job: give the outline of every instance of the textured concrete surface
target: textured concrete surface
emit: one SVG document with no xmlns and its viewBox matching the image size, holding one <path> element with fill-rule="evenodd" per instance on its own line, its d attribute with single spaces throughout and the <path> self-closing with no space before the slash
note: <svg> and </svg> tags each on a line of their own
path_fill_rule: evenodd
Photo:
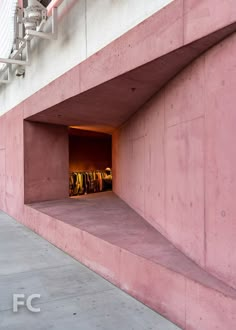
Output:
<svg viewBox="0 0 236 330">
<path fill-rule="evenodd" d="M 236 288 L 235 227 L 235 169 L 236 160 L 234 147 L 235 121 L 234 107 L 235 101 L 235 34 L 220 42 L 235 30 L 236 13 L 233 7 L 226 5 L 226 1 L 215 1 L 177 0 L 82 63 L 43 88 L 0 118 L 0 208 L 74 256 L 80 258 L 95 270 L 119 283 L 121 287 L 137 296 L 142 301 L 148 296 L 150 305 L 166 313 L 192 330 L 200 326 L 204 329 L 225 328 L 225 321 L 230 329 L 235 329 L 235 300 L 217 291 L 208 283 L 204 285 L 174 271 L 168 272 L 166 268 L 130 251 L 122 251 L 119 247 L 57 219 L 55 213 L 51 216 L 24 205 L 24 139 L 23 120 L 33 115 L 31 119 L 63 125 L 71 123 L 75 125 L 90 123 L 94 128 L 113 129 L 135 112 L 135 116 L 113 135 L 115 193 L 119 195 L 185 254 L 214 276 L 224 281 L 226 285 Z M 47 140 L 41 137 L 46 148 L 41 153 L 40 182 L 35 187 L 39 194 L 44 178 L 44 163 L 46 175 L 50 171 L 54 176 L 54 181 L 60 181 L 62 172 L 57 170 L 63 154 L 53 147 L 53 137 Z M 169 82 L 172 77 L 193 59 L 216 43 L 219 43 Z M 138 107 L 164 84 L 164 88 L 137 113 Z M 36 157 L 32 158 L 31 170 L 36 180 L 39 173 L 33 172 L 34 160 L 40 158 L 35 151 Z M 146 271 L 141 278 L 135 275 L 141 272 L 144 261 Z M 155 282 L 156 276 L 164 283 L 161 287 Z M 57 188 L 52 196 L 57 199 Z M 54 160 L 48 167 L 48 158 Z M 70 204 L 65 212 L 70 212 Z M 9 100 L 14 97 L 8 93 Z M 132 235 L 128 238 L 132 243 Z M 51 172 L 55 165 L 56 171 Z"/>
<path fill-rule="evenodd" d="M 8 330 L 35 329 L 39 330 L 52 329 L 58 330 L 71 329 L 92 330 L 96 329 L 157 330 L 174 330 L 181 329 L 176 326 L 142 304 L 126 294 L 61 251 L 28 229 L 17 223 L 4 213 L 0 211 L 0 329 Z M 12 293 L 22 293 L 28 296 L 34 293 L 41 293 L 41 298 L 32 305 L 41 309 L 41 313 L 31 313 L 24 307 L 19 307 L 19 313 L 13 313 L 12 308 Z"/>
<path fill-rule="evenodd" d="M 38 202 L 30 204 L 28 206 L 46 215 L 61 221 L 66 224 L 95 236 L 114 245 L 157 263 L 161 264 L 165 267 L 192 279 L 232 297 L 236 298 L 236 290 L 234 290 L 206 272 L 198 266 L 177 249 L 154 228 L 150 225 L 130 207 L 112 192 L 106 192 L 84 195 L 76 197 L 53 201 Z"/>
<path fill-rule="evenodd" d="M 55 201 L 50 201 L 35 203 L 25 206 L 25 217 L 26 225 L 75 258 L 113 283 L 185 329 L 189 330 L 198 329 L 210 330 L 220 328 L 233 329 L 236 325 L 236 291 L 208 273 L 198 266 L 177 249 L 124 202 L 111 192 L 105 192 Z M 196 321 L 200 326 L 195 326 Z"/>
<path fill-rule="evenodd" d="M 183 17 L 181 1 L 176 1 L 171 4 L 100 51 L 52 83 L 36 93 L 24 102 L 24 115 L 28 120 L 50 123 L 68 125 L 89 126 L 97 130 L 111 132 L 125 122 L 172 78 L 176 75 L 195 59 L 207 50 L 231 34 L 236 30 L 236 23 L 225 27 L 201 38 L 186 44 L 183 41 Z"/>
<path fill-rule="evenodd" d="M 235 48 L 236 35 L 234 34 L 201 56 L 167 84 L 164 88 L 113 134 L 113 157 L 114 191 L 133 208 L 183 252 L 202 267 L 236 289 L 236 256 L 233 252 L 236 248 L 236 241 L 233 237 L 236 229 L 235 222 L 236 162 L 235 150 L 232 143 L 234 139 L 236 123 L 235 110 L 235 97 L 236 75 L 235 62 L 236 46 Z"/>
<path fill-rule="evenodd" d="M 32 123 L 25 121 L 24 126 L 24 199 L 26 203 L 34 201 L 55 199 L 60 198 L 64 198 L 68 196 L 68 180 L 69 166 L 68 162 L 69 156 L 68 133 L 67 127 L 55 125 L 46 125 L 39 123 Z M 56 159 L 60 159 L 60 161 L 55 161 Z M 43 161 L 47 159 L 46 163 Z"/>
</svg>

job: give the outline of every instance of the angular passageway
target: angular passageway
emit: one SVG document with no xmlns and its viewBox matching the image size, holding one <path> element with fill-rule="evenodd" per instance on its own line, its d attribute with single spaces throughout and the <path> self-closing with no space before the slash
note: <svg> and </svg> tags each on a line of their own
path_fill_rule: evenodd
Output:
<svg viewBox="0 0 236 330">
<path fill-rule="evenodd" d="M 186 330 L 236 329 L 236 286 L 235 229 L 236 159 L 232 143 L 235 137 L 235 52 L 236 11 L 232 0 L 226 1 L 204 0 L 175 0 L 85 60 L 78 60 L 68 68 L 35 89 L 30 89 L 12 109 L 0 118 L 0 208 L 13 217 L 117 286 Z M 112 156 L 104 163 L 83 166 L 85 158 L 77 159 L 81 149 L 70 150 L 68 143 L 68 129 L 71 125 L 112 136 Z M 92 188 L 84 188 L 87 177 L 81 181 L 81 170 L 103 170 L 108 167 L 112 169 L 114 191 L 121 199 L 110 193 L 87 196 L 80 195 L 100 191 Z M 68 189 L 68 175 L 78 172 L 72 188 Z M 37 82 L 26 75 L 25 80 Z M 80 197 L 69 199 L 68 194 Z M 83 146 L 93 155 L 90 148 Z M 95 177 L 91 181 L 101 180 Z"/>
<path fill-rule="evenodd" d="M 60 200 L 34 203 L 27 206 L 29 220 L 37 232 L 62 249 L 66 251 L 77 259 L 121 288 L 154 309 L 159 311 L 168 318 L 180 324 L 184 322 L 183 318 L 186 312 L 185 323 L 193 311 L 187 306 L 196 306 L 203 317 L 195 322 L 213 322 L 212 327 L 221 322 L 222 302 L 229 303 L 236 302 L 236 291 L 202 269 L 177 249 L 155 229 L 124 202 L 111 192 L 95 194 Z M 205 302 L 213 295 L 220 314 L 215 314 L 215 307 Z M 176 304 L 180 307 L 177 311 Z M 228 318 L 229 322 L 235 321 Z"/>
</svg>

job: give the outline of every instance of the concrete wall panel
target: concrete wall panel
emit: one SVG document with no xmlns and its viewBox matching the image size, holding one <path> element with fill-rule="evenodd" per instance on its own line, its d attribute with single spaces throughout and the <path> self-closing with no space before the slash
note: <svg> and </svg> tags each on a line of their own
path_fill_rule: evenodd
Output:
<svg viewBox="0 0 236 330">
<path fill-rule="evenodd" d="M 136 298 L 147 304 L 152 308 L 159 311 L 162 315 L 171 319 L 177 324 L 182 325 L 185 317 L 185 295 L 182 294 L 185 292 L 185 279 L 181 276 L 177 274 L 173 277 L 167 268 L 162 268 L 159 264 L 158 266 L 154 263 L 145 264 L 146 259 L 141 258 L 140 256 L 134 255 L 130 259 L 130 252 L 121 250 L 120 267 L 120 287 Z"/>
<path fill-rule="evenodd" d="M 197 261 L 200 265 L 204 266 L 204 245 L 205 241 L 204 224 L 204 119 L 200 118 L 167 129 L 166 136 L 166 230 L 171 241 L 186 252 L 188 256 Z"/>
<path fill-rule="evenodd" d="M 144 215 L 144 194 L 145 166 L 145 141 L 144 128 L 145 123 L 141 114 L 138 114 L 135 118 L 131 123 L 129 127 L 129 133 L 127 142 L 127 146 L 129 153 L 129 160 L 128 164 L 123 158 L 123 168 L 126 169 L 127 191 L 127 195 L 130 205 L 136 209 L 140 215 Z"/>
<path fill-rule="evenodd" d="M 145 122 L 145 140 L 144 171 L 145 212 L 145 216 L 152 225 L 156 226 L 160 226 L 160 229 L 165 231 L 166 226 L 165 207 L 165 138 L 164 134 L 165 130 L 165 91 L 163 90 L 159 95 L 146 105 L 146 109 L 143 118 Z"/>
<path fill-rule="evenodd" d="M 6 212 L 17 219 L 22 219 L 23 215 L 24 191 L 23 172 L 23 110 L 22 106 L 18 106 L 6 114 L 5 124 L 6 134 L 6 159 L 5 166 L 6 172 L 5 181 L 6 193 L 5 198 L 6 208 Z"/>
<path fill-rule="evenodd" d="M 1 210 L 5 210 L 5 191 L 6 193 L 5 184 L 5 178 L 6 174 L 5 169 L 5 143 L 6 135 L 5 124 L 6 116 L 1 116 L 0 119 L 0 208 Z"/>
<path fill-rule="evenodd" d="M 5 210 L 5 190 L 6 192 L 5 185 L 5 174 L 6 176 L 5 167 L 5 149 L 0 149 L 0 208 L 1 210 Z"/>
<path fill-rule="evenodd" d="M 204 59 L 200 59 L 173 81 L 162 91 L 149 102 L 119 130 L 113 143 L 119 150 L 117 157 L 115 155 L 116 180 L 114 184 L 115 192 L 121 197 L 139 213 L 166 236 L 189 256 L 204 266 L 204 246 L 205 242 L 204 223 L 204 94 L 203 90 L 204 84 Z M 127 188 L 120 184 L 128 164 L 129 171 L 125 175 L 128 179 Z"/>
<path fill-rule="evenodd" d="M 205 286 L 201 286 L 188 280 L 186 282 L 186 325 L 185 329 L 188 330 L 202 329 L 206 330 L 221 329 L 230 330 L 235 328 L 236 322 L 236 303 L 235 299 L 228 299 L 221 293 L 210 289 Z"/>
<path fill-rule="evenodd" d="M 171 81 L 168 85 L 166 92 L 165 117 L 166 115 L 165 125 L 168 127 L 174 126 L 186 121 L 192 120 L 201 116 L 204 115 L 205 109 L 205 80 L 204 63 L 205 59 L 206 58 L 202 57 L 196 61 L 179 74 L 178 78 Z"/>
<path fill-rule="evenodd" d="M 129 168 L 130 158 L 130 133 L 128 127 L 127 128 L 126 125 L 121 128 L 121 130 L 117 132 L 117 138 L 114 138 L 113 143 L 117 143 L 116 146 L 117 154 L 113 154 L 113 164 L 114 172 L 115 181 L 113 182 L 115 186 L 116 191 L 115 191 L 118 195 L 122 194 L 124 200 L 128 202 L 130 198 L 130 195 L 128 181 L 128 177 L 130 172 Z M 119 175 L 121 168 L 122 170 L 123 176 Z"/>
<path fill-rule="evenodd" d="M 145 171 L 144 165 L 145 153 L 145 142 L 144 137 L 140 136 L 135 139 L 131 139 L 130 144 L 130 160 L 127 166 L 127 173 L 126 175 L 128 183 L 128 193 L 130 204 L 137 210 L 139 214 L 144 215 L 144 199 L 145 175 L 144 171 Z"/>
<path fill-rule="evenodd" d="M 24 159 L 25 165 L 24 169 L 25 177 L 24 183 L 25 189 L 25 203 L 29 203 L 34 201 L 38 201 L 64 198 L 68 196 L 69 155 L 68 150 L 68 132 L 66 127 L 53 125 L 25 122 L 24 129 Z"/>
<path fill-rule="evenodd" d="M 207 247 L 206 251 L 207 265 L 208 269 L 224 278 L 227 282 L 236 288 L 236 242 L 235 238 L 236 230 L 236 205 L 235 201 L 236 191 L 236 154 L 235 143 L 236 121 L 235 101 L 236 79 L 236 67 L 235 63 L 236 49 L 236 36 L 234 35 L 222 44 L 219 45 L 210 51 L 206 61 L 206 75 L 208 78 L 206 82 L 207 101 L 206 114 L 206 219 Z"/>
<path fill-rule="evenodd" d="M 116 169 L 116 176 L 114 187 L 116 193 L 140 213 L 140 206 L 144 198 L 144 217 L 148 221 L 188 256 L 201 266 L 232 286 L 236 288 L 236 257 L 234 252 L 236 248 L 234 236 L 236 231 L 235 222 L 236 210 L 235 206 L 236 184 L 236 157 L 234 145 L 236 126 L 235 104 L 236 74 L 235 58 L 236 52 L 235 42 L 236 36 L 233 35 L 209 51 L 203 56 L 194 62 L 173 80 L 147 104 L 134 115 L 125 125 L 115 132 L 114 144 L 118 152 L 114 156 L 114 162 Z M 138 178 L 138 172 L 142 171 L 141 181 L 144 185 L 144 194 L 142 189 L 135 189 L 135 195 L 128 195 L 124 186 L 120 184 L 121 178 L 124 174 L 124 166 L 129 163 L 129 182 L 134 183 Z M 131 154 L 131 138 L 145 136 L 144 152 L 141 144 L 132 150 L 138 155 Z M 135 164 L 130 161 L 131 156 L 136 160 Z M 140 160 L 137 166 L 136 161 L 144 157 L 145 161 Z M 159 200 L 159 195 L 164 194 L 164 198 Z M 143 121 L 146 125 L 137 125 Z M 122 162 L 118 159 L 122 154 Z"/>
<path fill-rule="evenodd" d="M 5 149 L 6 131 L 5 126 L 6 116 L 1 116 L 0 119 L 0 149 Z"/>
<path fill-rule="evenodd" d="M 225 26 L 226 23 L 230 24 L 235 21 L 236 12 L 235 1 L 233 0 L 184 0 L 184 42 L 185 44 L 192 41 L 200 38 L 206 33 L 210 33 L 215 31 Z"/>
</svg>

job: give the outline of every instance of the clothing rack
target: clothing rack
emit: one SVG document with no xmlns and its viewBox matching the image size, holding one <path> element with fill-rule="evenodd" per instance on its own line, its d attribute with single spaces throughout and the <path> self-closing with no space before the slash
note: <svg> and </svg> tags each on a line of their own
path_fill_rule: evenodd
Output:
<svg viewBox="0 0 236 330">
<path fill-rule="evenodd" d="M 112 187 L 112 181 L 107 183 L 106 177 L 107 175 L 105 171 L 103 170 L 95 170 L 93 171 L 86 171 L 70 172 L 69 175 L 69 195 L 71 196 L 75 196 L 82 195 L 90 193 L 101 192 L 106 190 L 110 190 Z"/>
</svg>

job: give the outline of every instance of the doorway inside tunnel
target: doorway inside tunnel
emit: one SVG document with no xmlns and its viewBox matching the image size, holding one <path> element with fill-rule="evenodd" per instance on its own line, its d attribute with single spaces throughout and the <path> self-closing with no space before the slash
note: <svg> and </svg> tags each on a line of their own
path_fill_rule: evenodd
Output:
<svg viewBox="0 0 236 330">
<path fill-rule="evenodd" d="M 112 136 L 109 134 L 86 130 L 79 128 L 81 127 L 69 127 L 69 197 L 75 198 L 89 194 L 103 192 L 112 190 Z"/>
<path fill-rule="evenodd" d="M 92 129 L 84 129 L 78 126 L 55 125 L 55 124 L 35 122 L 24 120 L 24 200 L 25 204 L 36 202 L 55 200 L 61 200 L 69 197 L 74 198 L 78 198 L 82 196 L 111 191 L 112 189 L 112 135 L 104 132 L 98 132 Z"/>
</svg>

